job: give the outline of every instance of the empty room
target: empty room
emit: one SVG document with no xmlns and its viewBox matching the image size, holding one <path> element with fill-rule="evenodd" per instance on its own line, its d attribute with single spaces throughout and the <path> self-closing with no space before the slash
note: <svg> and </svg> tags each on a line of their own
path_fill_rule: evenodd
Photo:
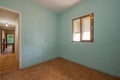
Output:
<svg viewBox="0 0 120 80">
<path fill-rule="evenodd" d="M 0 0 L 0 80 L 120 80 L 120 35 L 119 31 L 120 29 L 120 0 Z M 2 28 L 13 30 L 12 34 L 6 35 Z M 11 49 L 12 53 L 7 52 L 7 48 Z M 2 31 L 5 34 L 3 39 Z M 7 47 L 7 45 L 11 45 L 11 48 Z M 14 21 L 16 22 L 14 26 Z M 7 38 L 9 39 L 7 42 Z M 4 43 L 5 47 L 3 45 Z"/>
</svg>

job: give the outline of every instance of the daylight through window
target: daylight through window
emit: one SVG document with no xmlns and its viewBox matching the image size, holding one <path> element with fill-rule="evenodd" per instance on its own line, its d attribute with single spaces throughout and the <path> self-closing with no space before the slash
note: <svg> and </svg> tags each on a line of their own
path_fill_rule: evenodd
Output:
<svg viewBox="0 0 120 80">
<path fill-rule="evenodd" d="M 73 41 L 77 41 L 86 42 L 93 42 L 93 34 L 94 20 L 94 14 L 93 13 L 91 14 L 77 18 L 72 20 L 73 29 L 72 27 L 73 31 Z"/>
</svg>

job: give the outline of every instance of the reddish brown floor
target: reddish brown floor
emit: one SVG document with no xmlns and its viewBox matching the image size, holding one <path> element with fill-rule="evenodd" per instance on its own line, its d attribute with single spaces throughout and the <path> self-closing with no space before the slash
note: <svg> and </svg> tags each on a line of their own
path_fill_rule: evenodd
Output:
<svg viewBox="0 0 120 80">
<path fill-rule="evenodd" d="M 7 74 L 3 75 L 0 76 L 0 80 L 120 80 L 120 78 L 117 78 L 101 72 L 94 70 L 78 64 L 72 62 L 61 58 L 57 58 L 57 59 L 52 60 L 39 64 L 33 66 L 22 70 L 18 70 Z"/>
<path fill-rule="evenodd" d="M 18 69 L 18 61 L 15 53 L 2 53 L 4 54 L 0 55 L 0 75 L 3 74 L 14 71 Z"/>
</svg>

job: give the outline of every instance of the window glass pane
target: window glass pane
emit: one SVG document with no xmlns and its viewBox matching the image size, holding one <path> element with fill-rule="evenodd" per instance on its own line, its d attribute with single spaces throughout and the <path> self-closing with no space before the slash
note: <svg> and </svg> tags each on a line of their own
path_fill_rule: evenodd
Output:
<svg viewBox="0 0 120 80">
<path fill-rule="evenodd" d="M 73 35 L 73 41 L 80 41 L 80 33 L 76 33 L 74 34 Z"/>
<path fill-rule="evenodd" d="M 7 34 L 7 43 L 14 43 L 14 34 Z"/>
<path fill-rule="evenodd" d="M 75 19 L 73 23 L 74 25 L 74 33 L 79 33 L 80 31 L 80 19 L 76 19 L 76 21 Z"/>
<path fill-rule="evenodd" d="M 73 21 L 73 41 L 80 41 L 80 19 L 77 19 Z"/>
<path fill-rule="evenodd" d="M 82 19 L 82 40 L 90 40 L 90 24 L 91 26 L 90 21 L 90 16 L 87 17 L 83 18 Z"/>
</svg>

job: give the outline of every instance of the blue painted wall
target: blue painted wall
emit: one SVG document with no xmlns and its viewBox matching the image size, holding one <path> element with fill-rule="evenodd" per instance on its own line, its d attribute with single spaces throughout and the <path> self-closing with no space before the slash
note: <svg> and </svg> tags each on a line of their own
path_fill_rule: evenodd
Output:
<svg viewBox="0 0 120 80">
<path fill-rule="evenodd" d="M 59 28 L 60 32 L 59 37 L 59 50 L 60 56 L 69 60 L 85 65 L 89 67 L 103 71 L 110 74 L 115 75 L 120 77 L 120 42 L 119 44 L 120 38 L 120 0 L 84 0 L 83 2 L 71 9 L 65 12 L 61 15 L 61 21 L 60 23 L 61 27 Z M 94 23 L 94 41 L 93 43 L 81 42 L 72 42 L 72 19 L 85 15 L 89 14 L 90 13 L 94 13 L 95 18 Z"/>
<path fill-rule="evenodd" d="M 58 16 L 54 13 L 46 9 L 35 3 L 30 0 L 0 0 L 0 6 L 3 6 L 17 11 L 21 12 L 22 18 L 22 57 L 22 64 L 21 66 L 22 68 L 30 66 L 38 63 L 44 61 L 54 58 L 58 56 L 56 52 L 56 32 Z"/>
</svg>

